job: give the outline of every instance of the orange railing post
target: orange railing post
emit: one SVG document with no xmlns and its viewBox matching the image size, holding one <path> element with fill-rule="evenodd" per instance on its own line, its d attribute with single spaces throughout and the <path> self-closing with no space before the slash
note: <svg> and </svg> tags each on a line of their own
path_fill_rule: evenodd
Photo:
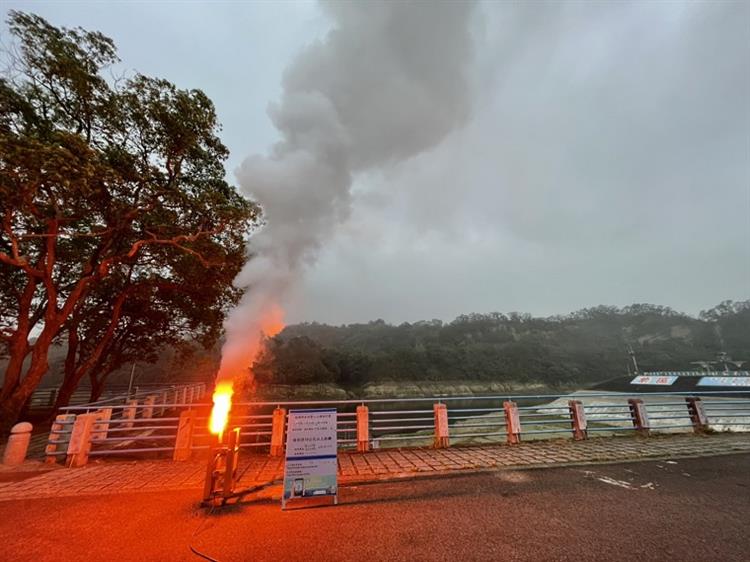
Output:
<svg viewBox="0 0 750 562">
<path fill-rule="evenodd" d="M 286 409 L 278 407 L 273 411 L 272 424 L 272 430 L 270 450 L 270 456 L 275 457 L 283 456 L 284 452 L 284 439 L 285 429 Z"/>
<path fill-rule="evenodd" d="M 356 412 L 357 452 L 366 452 L 370 450 L 369 423 L 369 409 L 365 404 L 357 406 Z"/>
<path fill-rule="evenodd" d="M 521 440 L 521 427 L 520 418 L 517 405 L 514 401 L 505 401 L 503 404 L 506 426 L 508 444 L 518 444 Z"/>
<path fill-rule="evenodd" d="M 439 403 L 434 405 L 434 418 L 435 424 L 434 447 L 437 448 L 446 448 L 450 446 L 449 433 L 449 429 L 447 407 L 445 404 Z"/>
</svg>

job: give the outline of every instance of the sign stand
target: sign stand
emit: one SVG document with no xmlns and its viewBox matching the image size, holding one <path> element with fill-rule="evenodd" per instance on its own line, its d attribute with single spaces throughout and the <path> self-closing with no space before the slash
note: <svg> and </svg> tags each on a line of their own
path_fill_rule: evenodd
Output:
<svg viewBox="0 0 750 562">
<path fill-rule="evenodd" d="M 338 503 L 337 468 L 337 409 L 309 409 L 289 410 L 284 472 L 284 480 L 282 496 L 282 510 L 286 509 L 286 505 L 289 500 L 307 499 L 321 497 L 333 497 L 334 506 Z"/>
</svg>

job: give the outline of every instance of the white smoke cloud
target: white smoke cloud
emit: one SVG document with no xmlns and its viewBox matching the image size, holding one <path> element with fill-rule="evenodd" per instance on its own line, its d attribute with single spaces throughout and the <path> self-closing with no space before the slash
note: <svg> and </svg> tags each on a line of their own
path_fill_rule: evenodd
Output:
<svg viewBox="0 0 750 562">
<path fill-rule="evenodd" d="M 252 256 L 235 282 L 248 290 L 238 307 L 231 312 L 226 323 L 227 341 L 224 348 L 220 376 L 234 376 L 237 369 L 249 366 L 258 350 L 259 335 L 269 316 L 275 317 L 278 304 L 302 274 L 305 265 L 314 262 L 322 245 L 350 214 L 352 181 L 355 174 L 402 162 L 440 143 L 447 135 L 463 125 L 469 117 L 471 97 L 468 75 L 472 54 L 470 19 L 474 6 L 472 2 L 437 3 L 428 6 L 416 3 L 328 3 L 322 5 L 334 25 L 326 38 L 303 51 L 284 73 L 282 100 L 268 111 L 282 138 L 267 155 L 246 158 L 237 173 L 242 191 L 262 205 L 267 224 L 251 239 L 249 250 Z"/>
<path fill-rule="evenodd" d="M 461 313 L 517 310 L 539 315 L 561 314 L 599 304 L 659 303 L 694 314 L 725 299 L 747 299 L 750 263 L 750 2 L 646 2 L 612 3 L 536 2 L 486 2 L 479 7 L 485 32 L 478 40 L 472 70 L 472 114 L 469 122 L 435 147 L 386 171 L 356 178 L 351 218 L 325 247 L 313 272 L 306 276 L 297 307 L 290 308 L 290 321 L 314 320 L 336 324 L 380 319 L 395 323 L 434 318 L 450 321 Z"/>
</svg>

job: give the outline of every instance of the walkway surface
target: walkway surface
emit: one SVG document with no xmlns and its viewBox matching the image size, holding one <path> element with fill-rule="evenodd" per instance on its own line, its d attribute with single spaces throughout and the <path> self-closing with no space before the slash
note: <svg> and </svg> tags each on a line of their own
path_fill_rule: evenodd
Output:
<svg viewBox="0 0 750 562">
<path fill-rule="evenodd" d="M 366 453 L 340 453 L 339 458 L 340 483 L 345 484 L 433 475 L 458 471 L 529 468 L 598 463 L 610 463 L 646 459 L 688 458 L 750 452 L 750 433 L 736 434 L 702 435 L 687 434 L 644 438 L 630 437 L 598 438 L 577 442 L 569 440 L 540 441 L 524 443 L 515 446 L 497 445 L 457 447 L 445 449 L 387 449 Z M 141 461 L 119 462 L 111 461 L 93 461 L 83 468 L 69 469 L 60 467 L 47 470 L 48 465 L 28 463 L 12 474 L 0 471 L 0 501 L 9 500 L 107 494 L 140 491 L 161 491 L 202 488 L 206 469 L 205 461 L 197 460 L 184 462 L 158 461 Z M 283 460 L 266 456 L 245 454 L 240 463 L 240 487 L 280 479 L 283 475 Z"/>
<path fill-rule="evenodd" d="M 666 561 L 747 562 L 750 542 L 747 523 L 750 519 L 750 453 L 712 457 L 524 470 L 460 473 L 447 478 L 422 478 L 342 487 L 338 506 L 305 508 L 314 502 L 302 502 L 283 512 L 273 496 L 250 495 L 243 502 L 212 510 L 198 508 L 199 490 L 141 492 L 0 502 L 0 559 L 16 562 L 100 561 L 105 562 L 199 562 L 190 547 L 220 562 L 351 562 L 456 562 L 489 561 L 662 562 Z"/>
</svg>

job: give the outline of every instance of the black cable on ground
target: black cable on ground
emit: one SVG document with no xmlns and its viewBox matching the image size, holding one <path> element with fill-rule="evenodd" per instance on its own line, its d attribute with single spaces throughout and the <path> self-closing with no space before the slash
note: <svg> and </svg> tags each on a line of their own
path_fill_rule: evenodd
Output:
<svg viewBox="0 0 750 562">
<path fill-rule="evenodd" d="M 204 520 L 200 523 L 193 533 L 188 546 L 192 553 L 199 557 L 212 562 L 220 562 L 220 561 L 198 550 L 193 546 L 193 542 L 199 533 L 202 527 L 206 524 L 216 508 L 215 504 L 212 505 Z M 233 495 L 237 500 L 238 503 L 245 495 L 252 493 L 281 482 L 281 480 L 273 480 L 244 489 Z M 246 468 L 237 480 L 248 470 Z"/>
<path fill-rule="evenodd" d="M 207 523 L 208 519 L 213 513 L 215 506 L 212 505 L 210 510 L 206 516 L 206 519 L 200 522 L 200 523 L 193 533 L 190 540 L 189 548 L 193 554 L 211 562 L 220 562 L 220 561 L 207 555 L 200 551 L 195 548 L 192 543 L 198 534 L 200 529 Z"/>
</svg>

